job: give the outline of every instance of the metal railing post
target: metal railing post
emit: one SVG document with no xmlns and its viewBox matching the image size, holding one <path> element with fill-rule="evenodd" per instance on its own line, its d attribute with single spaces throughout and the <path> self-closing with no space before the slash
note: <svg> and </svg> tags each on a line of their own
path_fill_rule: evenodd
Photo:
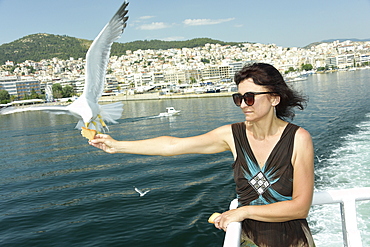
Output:
<svg viewBox="0 0 370 247">
<path fill-rule="evenodd" d="M 224 242 L 223 247 L 233 247 L 237 246 L 240 247 L 241 239 L 241 230 L 242 232 L 241 222 L 233 222 L 228 225 L 227 230 L 225 234 Z M 230 204 L 229 209 L 236 209 L 238 206 L 238 199 L 234 199 Z"/>
<path fill-rule="evenodd" d="M 356 202 L 353 198 L 353 200 L 344 200 L 340 205 L 342 221 L 342 227 L 344 246 L 347 247 L 362 247 L 361 236 L 357 226 Z"/>
</svg>

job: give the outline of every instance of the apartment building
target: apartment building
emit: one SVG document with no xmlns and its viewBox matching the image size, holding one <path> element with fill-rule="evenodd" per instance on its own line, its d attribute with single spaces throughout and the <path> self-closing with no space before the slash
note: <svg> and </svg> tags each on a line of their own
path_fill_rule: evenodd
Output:
<svg viewBox="0 0 370 247">
<path fill-rule="evenodd" d="M 8 91 L 9 95 L 14 97 L 18 99 L 24 99 L 26 95 L 30 95 L 33 89 L 36 93 L 41 94 L 40 83 L 39 81 L 33 78 L 28 77 L 12 76 L 7 76 L 5 77 L 0 77 L 0 90 L 4 90 Z"/>
<path fill-rule="evenodd" d="M 328 57 L 326 59 L 326 63 L 329 67 L 333 67 L 337 68 L 342 69 L 359 66 L 365 63 L 370 63 L 370 55 L 368 54 L 343 54 L 341 55 L 334 56 Z"/>
</svg>

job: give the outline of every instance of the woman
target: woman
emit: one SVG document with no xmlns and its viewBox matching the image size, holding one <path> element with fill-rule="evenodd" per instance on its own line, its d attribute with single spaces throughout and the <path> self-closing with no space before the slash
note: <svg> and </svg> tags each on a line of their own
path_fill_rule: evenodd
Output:
<svg viewBox="0 0 370 247">
<path fill-rule="evenodd" d="M 287 86 L 278 70 L 269 64 L 257 63 L 245 67 L 235 75 L 235 81 L 238 86 L 238 93 L 233 95 L 234 103 L 241 108 L 245 116 L 245 122 L 222 126 L 205 134 L 197 136 L 182 138 L 163 136 L 151 139 L 135 141 L 117 141 L 107 135 L 100 134 L 88 143 L 109 153 L 125 153 L 168 156 L 193 153 L 210 154 L 230 150 L 234 157 L 234 178 L 239 201 L 239 208 L 225 212 L 215 219 L 215 227 L 226 230 L 229 223 L 242 221 L 243 230 L 244 246 L 272 246 L 277 247 L 315 246 L 306 220 L 312 200 L 314 179 L 313 164 L 313 146 L 310 134 L 305 130 L 284 120 L 294 117 L 294 107 L 304 108 L 305 99 Z"/>
</svg>

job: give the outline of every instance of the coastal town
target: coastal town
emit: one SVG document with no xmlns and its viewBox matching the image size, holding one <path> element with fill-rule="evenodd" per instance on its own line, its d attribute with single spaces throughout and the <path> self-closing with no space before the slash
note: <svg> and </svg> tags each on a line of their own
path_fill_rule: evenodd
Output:
<svg viewBox="0 0 370 247">
<path fill-rule="evenodd" d="M 136 95 L 151 94 L 161 95 L 188 94 L 198 94 L 222 92 L 231 92 L 236 90 L 233 81 L 233 77 L 236 71 L 240 70 L 245 63 L 262 62 L 273 64 L 284 75 L 287 81 L 295 81 L 304 80 L 308 74 L 369 68 L 370 56 L 370 41 L 338 41 L 318 43 L 302 48 L 293 47 L 287 48 L 272 44 L 246 43 L 236 46 L 212 44 L 207 44 L 203 47 L 160 50 L 146 50 L 126 51 L 126 54 L 119 57 L 113 55 L 109 61 L 104 92 L 102 96 L 125 96 L 126 100 Z M 0 90 L 6 90 L 11 97 L 11 101 L 29 99 L 27 96 L 32 94 L 45 95 L 44 101 L 56 101 L 59 97 L 52 93 L 52 86 L 57 83 L 64 87 L 72 88 L 72 95 L 77 96 L 82 93 L 84 85 L 84 74 L 85 58 L 72 58 L 68 60 L 63 60 L 56 58 L 50 60 L 28 61 L 18 64 L 8 61 L 0 67 Z M 9 67 L 15 68 L 10 72 Z"/>
</svg>

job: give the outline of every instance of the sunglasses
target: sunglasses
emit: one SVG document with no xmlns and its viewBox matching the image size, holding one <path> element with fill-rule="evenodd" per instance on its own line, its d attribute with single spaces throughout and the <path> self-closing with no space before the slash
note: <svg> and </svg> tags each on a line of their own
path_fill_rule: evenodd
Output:
<svg viewBox="0 0 370 247">
<path fill-rule="evenodd" d="M 248 106 L 252 106 L 254 104 L 255 100 L 255 95 L 268 94 L 273 94 L 276 92 L 247 92 L 243 95 L 239 94 L 241 93 L 236 93 L 232 95 L 234 102 L 237 106 L 240 106 L 242 103 L 243 98 L 244 100 L 244 101 Z"/>
</svg>

